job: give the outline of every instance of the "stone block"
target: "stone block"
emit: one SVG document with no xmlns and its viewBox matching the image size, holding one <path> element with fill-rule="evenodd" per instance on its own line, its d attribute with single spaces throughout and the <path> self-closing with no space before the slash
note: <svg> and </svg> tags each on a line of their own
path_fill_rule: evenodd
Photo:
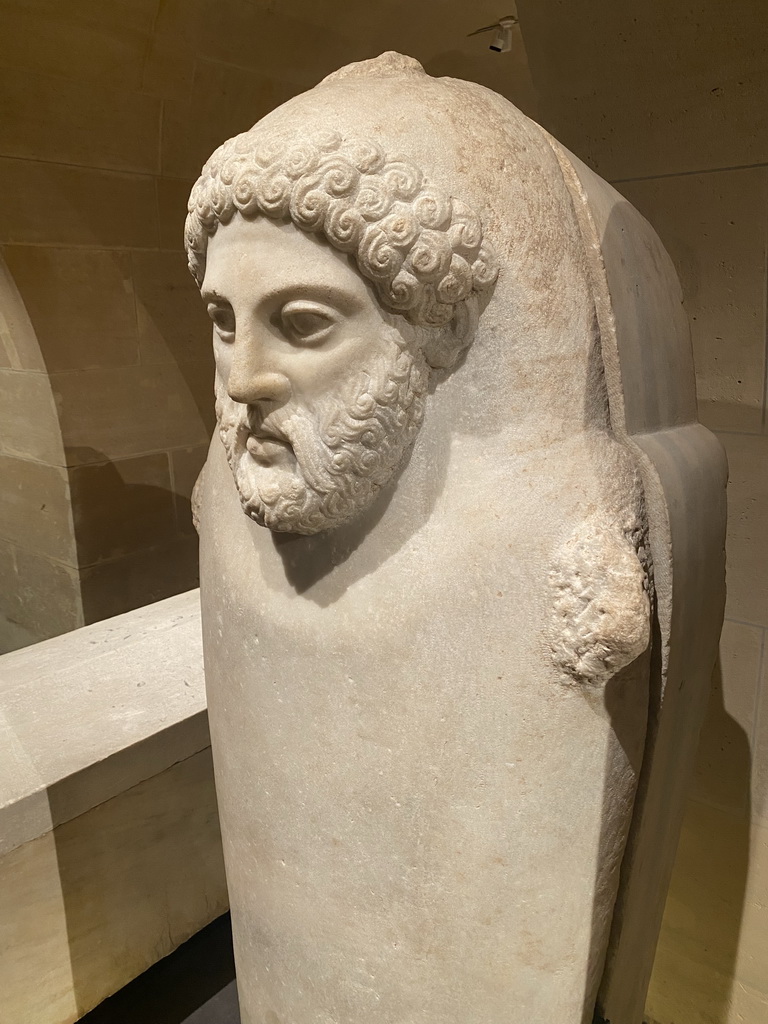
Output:
<svg viewBox="0 0 768 1024">
<path fill-rule="evenodd" d="M 278 83 L 292 83 L 292 92 L 303 92 L 346 61 L 360 59 L 385 49 L 387 29 L 391 29 L 392 7 L 386 4 L 377 9 L 370 4 L 351 7 L 344 19 L 330 17 L 327 5 L 308 5 L 300 12 L 283 6 L 261 9 L 238 0 L 222 0 L 215 6 L 206 4 L 200 44 L 202 55 L 214 61 L 257 70 L 266 78 Z M 482 24 L 482 20 L 474 24 L 471 17 L 463 34 L 454 23 L 454 40 Z M 411 11 L 399 26 L 405 33 L 412 28 Z M 289 39 L 294 60 L 285 61 L 286 43 Z M 226 35 L 217 29 L 220 19 L 229 26 Z M 251 42 L 257 35 L 262 44 L 256 49 Z M 441 27 L 433 22 L 431 31 L 439 32 Z M 489 20 L 499 17 L 496 11 Z"/>
<path fill-rule="evenodd" d="M 0 981 L 2 1021 L 70 1024 L 222 913 L 227 903 L 206 718 L 198 596 L 195 592 L 0 658 Z"/>
<path fill-rule="evenodd" d="M 45 373 L 20 370 L 0 369 L 0 449 L 7 455 L 36 460 L 51 465 L 64 465 L 65 459 L 58 419 L 58 415 L 49 377 Z"/>
<path fill-rule="evenodd" d="M 102 168 L 153 173 L 158 165 L 160 99 L 140 93 L 101 87 L 96 89 L 90 84 L 3 68 L 0 72 L 0 93 L 4 114 L 0 127 L 0 152 L 5 156 L 28 158 Z"/>
<path fill-rule="evenodd" d="M 0 612 L 6 624 L 5 631 L 10 640 L 12 634 L 21 638 L 23 633 L 36 640 L 44 640 L 72 630 L 83 624 L 82 607 L 77 569 L 3 540 L 0 543 Z"/>
<path fill-rule="evenodd" d="M 67 18 L 74 22 L 83 26 L 97 26 L 114 30 L 116 32 L 138 32 L 148 35 L 151 31 L 157 11 L 157 0 L 133 0 L 129 3 L 95 4 L 90 0 L 68 0 L 66 7 Z M 58 0 L 9 0 L 4 6 L 32 12 L 40 16 L 53 17 L 61 14 L 62 6 Z"/>
<path fill-rule="evenodd" d="M 648 1006 L 642 1024 L 676 1024 L 677 1020 L 689 1024 L 742 1024 L 766 1020 L 768 1016 L 768 995 L 734 980 L 727 967 L 717 971 L 710 965 L 704 966 L 677 953 L 672 947 L 659 950 L 656 971 L 653 977 Z"/>
<path fill-rule="evenodd" d="M 696 369 L 700 419 L 713 429 L 760 432 L 764 402 L 765 342 L 764 278 L 768 229 L 768 171 L 764 167 L 623 183 L 620 190 L 647 217 L 659 233 L 675 263 L 683 289 L 684 303 L 690 319 Z"/>
<path fill-rule="evenodd" d="M 184 252 L 141 252 L 132 254 L 133 279 L 141 358 L 142 363 L 179 362 L 204 357 L 211 348 L 212 325 L 199 294 L 196 284 L 188 269 Z"/>
<path fill-rule="evenodd" d="M 4 249 L 6 262 L 28 311 L 49 373 L 64 370 L 85 370 L 95 367 L 132 365 L 138 361 L 138 343 L 129 254 L 118 251 L 97 251 L 24 246 L 9 246 Z"/>
<path fill-rule="evenodd" d="M 8 332 L 0 327 L 0 370 L 12 368 L 13 350 L 11 345 L 6 343 L 11 340 Z"/>
<path fill-rule="evenodd" d="M 296 83 L 283 83 L 262 72 L 206 60 L 197 62 L 190 100 L 184 101 L 167 101 L 163 110 L 162 153 L 162 174 L 195 180 L 212 150 L 230 136 L 246 130 L 274 106 L 302 89 Z"/>
<path fill-rule="evenodd" d="M 202 10 L 206 0 L 165 0 L 158 9 L 153 31 L 145 61 L 142 87 L 144 91 L 170 99 L 188 99 L 192 84 L 196 60 L 199 52 Z"/>
<path fill-rule="evenodd" d="M 173 364 L 142 365 L 55 374 L 51 376 L 51 383 L 59 408 L 62 434 L 65 440 L 68 463 L 74 465 L 98 462 L 204 443 L 208 440 L 212 426 L 213 354 L 207 354 L 204 359 L 186 361 L 180 366 Z"/>
<path fill-rule="evenodd" d="M 720 645 L 720 654 L 713 676 L 713 688 L 699 743 L 692 793 L 694 799 L 743 814 L 748 812 L 750 796 L 751 739 L 753 734 L 763 639 L 763 630 L 752 626 L 727 621 L 724 625 Z"/>
<path fill-rule="evenodd" d="M 9 1021 L 33 1021 L 37 1024 L 70 1024 L 177 947 L 228 908 L 209 751 L 201 752 L 0 858 L 0 935 L 3 1011 Z"/>
<path fill-rule="evenodd" d="M 12 652 L 41 641 L 44 637 L 38 635 L 22 625 L 6 617 L 4 609 L 0 605 L 0 654 Z M 4 552 L 0 551 L 1 560 Z"/>
<path fill-rule="evenodd" d="M 0 242 L 67 246 L 79 245 L 113 247 L 154 247 L 159 243 L 153 181 L 149 176 L 66 166 L 33 160 L 0 158 L 0 190 L 4 198 L 0 213 Z M 45 215 L 41 215 L 40 200 L 45 196 Z"/>
<path fill-rule="evenodd" d="M 0 12 L 0 36 L 3 40 L 3 66 L 22 72 L 28 71 L 106 86 L 127 89 L 138 89 L 141 84 L 143 63 L 147 45 L 146 25 L 143 31 L 125 24 L 108 24 L 103 21 L 85 20 L 73 17 L 68 5 L 44 11 L 34 10 L 34 6 L 5 4 Z"/>
<path fill-rule="evenodd" d="M 768 531 L 768 436 L 758 436 L 724 433 L 719 436 L 727 452 L 729 464 L 727 554 L 727 594 L 726 617 L 761 626 L 768 626 L 768 548 L 764 542 Z"/>
<path fill-rule="evenodd" d="M 197 536 L 192 534 L 175 538 L 161 547 L 134 552 L 122 558 L 89 566 L 82 570 L 80 580 L 85 622 L 92 623 L 159 601 L 197 586 L 199 580 Z"/>
<path fill-rule="evenodd" d="M 761 163 L 767 160 L 765 52 L 768 47 L 768 22 L 756 0 L 738 0 L 726 6 L 707 0 L 695 0 L 673 16 L 666 5 L 636 5 L 627 0 L 583 6 L 561 4 L 558 0 L 520 1 L 519 16 L 533 80 L 539 90 L 541 123 L 562 142 L 609 180 L 614 180 Z"/>
<path fill-rule="evenodd" d="M 76 565 L 74 536 L 71 514 L 69 481 L 66 469 L 12 456 L 0 455 L 0 537 L 14 545 L 26 548 L 42 556 L 71 565 Z"/>
<path fill-rule="evenodd" d="M 122 558 L 133 552 L 154 547 L 171 540 L 175 533 L 174 503 L 167 454 L 159 453 L 103 463 L 72 467 L 70 474 L 72 505 L 77 551 L 77 563 L 81 568 L 99 562 Z"/>
<path fill-rule="evenodd" d="M 183 240 L 184 226 L 187 210 L 187 202 L 195 179 L 180 179 L 164 177 L 156 179 L 160 241 L 160 248 L 183 253 L 184 249 Z"/>
<path fill-rule="evenodd" d="M 3 1021 L 69 1024 L 161 958 L 226 909 L 227 903 L 206 719 L 197 592 L 192 593 L 6 656 L 0 662 L 0 983 Z"/>
<path fill-rule="evenodd" d="M 11 814 L 3 800 L 4 829 L 0 830 L 0 852 L 4 853 L 39 836 L 48 827 L 61 825 L 208 746 L 197 590 L 193 591 L 6 656 L 0 662 L 0 695 L 4 723 L 14 738 L 0 747 L 4 797 L 6 781 L 14 779 L 13 804 L 28 804 L 28 813 Z M 61 743 L 59 738 L 64 727 L 71 731 L 71 742 Z M 42 811 L 37 797 L 41 789 L 47 794 Z M 46 701 L 39 702 L 40 686 L 46 686 Z"/>
<path fill-rule="evenodd" d="M 0 349 L 2 353 L 2 367 L 16 370 L 45 372 L 46 368 L 35 333 L 17 286 L 0 252 Z"/>
<path fill-rule="evenodd" d="M 346 61 L 372 56 L 393 45 L 393 31 L 397 32 L 397 48 L 417 55 L 429 74 L 472 80 L 497 91 L 513 101 L 530 116 L 534 113 L 535 96 L 530 79 L 522 34 L 519 29 L 514 32 L 510 56 L 497 60 L 488 53 L 489 36 L 467 37 L 479 26 L 496 22 L 500 11 L 488 0 L 469 6 L 453 3 L 448 16 L 436 19 L 430 5 L 413 5 L 403 19 L 396 3 L 349 5 L 343 20 L 329 16 L 328 4 L 306 5 L 300 12 L 285 5 L 260 7 L 234 0 L 223 0 L 218 5 L 205 4 L 200 53 L 213 60 L 256 70 L 293 92 L 304 91 Z M 286 42 L 290 42 L 291 60 L 286 60 Z M 221 23 L 228 25 L 227 34 L 218 30 Z M 257 49 L 251 41 L 257 36 L 261 42 Z"/>
</svg>

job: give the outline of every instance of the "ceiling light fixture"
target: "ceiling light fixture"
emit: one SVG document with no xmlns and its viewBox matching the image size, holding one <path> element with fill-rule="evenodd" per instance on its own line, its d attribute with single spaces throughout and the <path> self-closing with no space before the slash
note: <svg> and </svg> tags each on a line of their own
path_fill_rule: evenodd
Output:
<svg viewBox="0 0 768 1024">
<path fill-rule="evenodd" d="M 518 24 L 518 19 L 514 16 L 509 15 L 502 18 L 496 23 L 479 29 L 469 33 L 469 37 L 481 34 L 487 32 L 494 32 L 494 36 L 492 41 L 489 46 L 492 51 L 502 53 L 511 51 L 512 45 L 512 30 L 513 26 Z"/>
</svg>

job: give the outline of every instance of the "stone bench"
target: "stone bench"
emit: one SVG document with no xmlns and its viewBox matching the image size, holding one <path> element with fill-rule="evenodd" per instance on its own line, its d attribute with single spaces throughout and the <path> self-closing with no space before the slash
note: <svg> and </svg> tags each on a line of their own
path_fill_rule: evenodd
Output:
<svg viewBox="0 0 768 1024">
<path fill-rule="evenodd" d="M 15 1024 L 61 1024 L 72 1022 L 172 950 L 228 908 L 208 735 L 200 630 L 199 592 L 195 590 L 0 657 L 0 1020 Z"/>
</svg>

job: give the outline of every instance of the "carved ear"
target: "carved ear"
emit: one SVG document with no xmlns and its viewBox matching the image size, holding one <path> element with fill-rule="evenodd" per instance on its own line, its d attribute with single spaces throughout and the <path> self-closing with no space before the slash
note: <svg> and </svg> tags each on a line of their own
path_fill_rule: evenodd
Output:
<svg viewBox="0 0 768 1024">
<path fill-rule="evenodd" d="M 479 304 L 476 296 L 472 295 L 464 301 L 457 304 L 452 320 L 444 326 L 425 328 L 425 339 L 423 345 L 423 352 L 428 365 L 434 369 L 449 369 L 454 365 L 462 354 L 471 344 L 474 339 L 479 319 Z"/>
<path fill-rule="evenodd" d="M 646 650 L 650 641 L 650 605 L 647 573 L 631 538 L 614 525 L 587 521 L 559 548 L 549 575 L 553 596 L 553 613 L 549 641 L 553 659 L 565 682 L 592 687 L 603 685 Z"/>
</svg>

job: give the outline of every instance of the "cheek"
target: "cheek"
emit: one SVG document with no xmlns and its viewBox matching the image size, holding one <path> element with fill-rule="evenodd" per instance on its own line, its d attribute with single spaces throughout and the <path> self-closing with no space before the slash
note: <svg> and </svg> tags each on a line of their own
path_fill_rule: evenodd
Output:
<svg viewBox="0 0 768 1024">
<path fill-rule="evenodd" d="M 214 329 L 213 336 L 213 349 L 215 365 L 217 373 L 224 381 L 228 380 L 230 372 L 232 359 L 232 346 L 222 341 Z"/>
<path fill-rule="evenodd" d="M 398 352 L 394 339 L 398 335 L 392 329 L 380 323 L 347 323 L 342 341 L 333 351 L 324 353 L 319 350 L 311 355 L 320 357 L 312 360 L 311 371 L 305 375 L 305 381 L 315 392 L 335 389 L 347 383 L 357 383 L 362 376 L 377 373 L 383 359 L 392 357 Z M 310 370 L 308 358 L 306 369 Z"/>
</svg>

